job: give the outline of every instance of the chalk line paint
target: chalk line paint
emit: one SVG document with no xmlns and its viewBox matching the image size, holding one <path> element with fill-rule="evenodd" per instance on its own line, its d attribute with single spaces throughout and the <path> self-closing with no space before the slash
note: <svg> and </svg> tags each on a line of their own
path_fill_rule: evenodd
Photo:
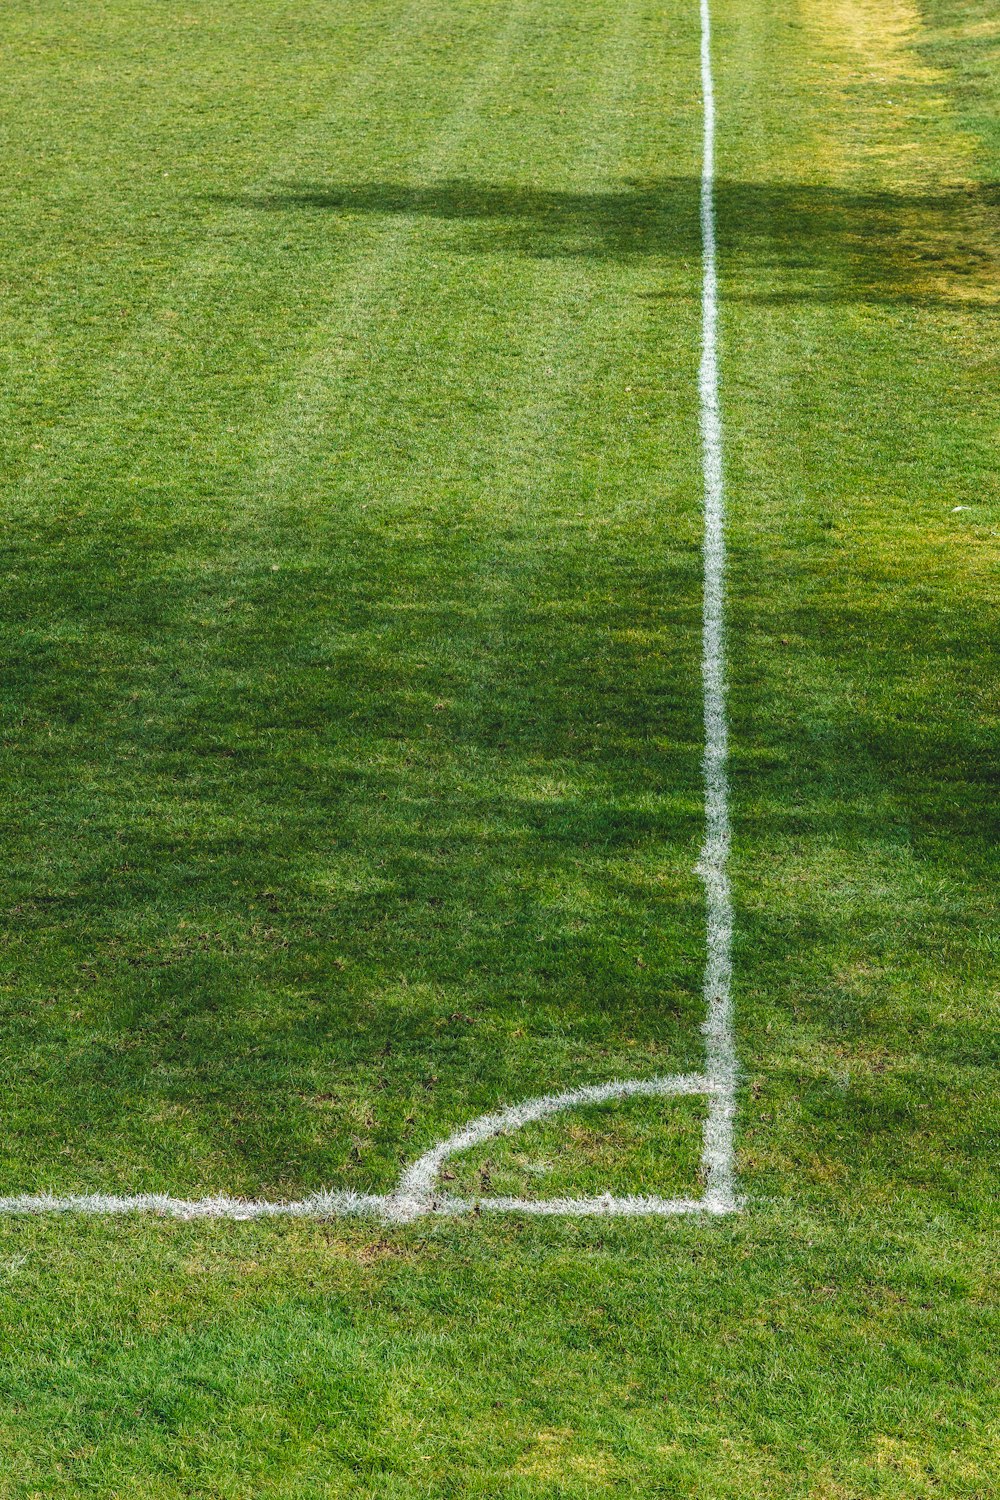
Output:
<svg viewBox="0 0 1000 1500">
<path fill-rule="evenodd" d="M 0 1198 L 0 1214 L 75 1213 L 113 1215 L 148 1213 L 179 1219 L 212 1218 L 242 1220 L 278 1217 L 319 1218 L 374 1216 L 404 1222 L 426 1213 L 452 1215 L 457 1213 L 511 1211 L 539 1214 L 671 1214 L 713 1210 L 705 1201 L 605 1194 L 585 1199 L 526 1200 L 511 1198 L 466 1200 L 437 1192 L 440 1171 L 450 1156 L 564 1110 L 634 1097 L 712 1094 L 711 1079 L 695 1074 L 638 1080 L 614 1081 L 536 1098 L 475 1119 L 423 1155 L 404 1172 L 395 1191 L 385 1195 L 330 1191 L 318 1193 L 297 1201 L 254 1201 L 222 1196 L 187 1200 L 160 1194 L 25 1195 Z"/>
<path fill-rule="evenodd" d="M 733 912 L 728 867 L 730 833 L 725 665 L 725 508 L 718 356 L 718 299 L 714 180 L 715 148 L 715 104 L 711 54 L 710 0 L 701 0 L 701 68 L 703 103 L 703 156 L 700 204 L 703 268 L 702 313 L 702 352 L 699 387 L 704 483 L 703 581 L 703 637 L 702 660 L 705 747 L 704 760 L 706 832 L 699 865 L 706 901 L 706 963 L 704 976 L 706 1071 L 712 1082 L 702 1162 L 707 1202 L 723 1212 L 736 1209 L 733 1134 L 737 1072 L 731 993 Z"/>
<path fill-rule="evenodd" d="M 700 204 L 702 248 L 702 344 L 699 385 L 704 494 L 702 667 L 704 710 L 705 835 L 698 866 L 706 901 L 705 1023 L 705 1072 L 609 1082 L 541 1096 L 477 1117 L 430 1149 L 404 1170 L 395 1191 L 386 1194 L 363 1194 L 347 1191 L 320 1192 L 296 1201 L 246 1200 L 220 1196 L 189 1200 L 157 1194 L 24 1195 L 0 1197 L 0 1215 L 66 1213 L 103 1215 L 150 1214 L 179 1219 L 231 1219 L 373 1217 L 404 1222 L 426 1214 L 515 1213 L 552 1216 L 728 1214 L 740 1208 L 735 1188 L 733 1134 L 737 1073 L 731 994 L 733 909 L 728 871 L 730 836 L 725 668 L 725 510 L 718 361 L 718 296 L 714 190 L 715 110 L 709 0 L 700 0 L 703 113 L 703 155 Z M 533 1199 L 500 1196 L 475 1200 L 440 1192 L 440 1172 L 448 1159 L 486 1141 L 569 1109 L 633 1098 L 673 1095 L 703 1096 L 708 1102 L 702 1153 L 703 1197 L 670 1199 L 644 1195 Z"/>
</svg>

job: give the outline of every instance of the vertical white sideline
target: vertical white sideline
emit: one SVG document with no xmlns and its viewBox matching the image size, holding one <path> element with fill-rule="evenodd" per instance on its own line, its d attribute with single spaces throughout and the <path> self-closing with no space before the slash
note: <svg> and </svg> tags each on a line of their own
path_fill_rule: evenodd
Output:
<svg viewBox="0 0 1000 1500">
<path fill-rule="evenodd" d="M 735 1187 L 733 1129 L 738 1075 L 731 1002 L 733 912 L 728 869 L 730 834 L 725 667 L 725 506 L 718 359 L 718 301 L 714 187 L 715 105 L 711 55 L 710 0 L 700 0 L 703 113 L 703 155 L 700 197 L 702 252 L 702 344 L 699 377 L 699 401 L 704 487 L 702 666 L 704 729 L 705 833 L 698 866 L 706 901 L 705 1019 L 702 1027 L 706 1064 L 702 1073 L 613 1081 L 531 1099 L 474 1119 L 430 1149 L 403 1171 L 396 1188 L 385 1195 L 326 1190 L 297 1201 L 246 1200 L 218 1196 L 184 1201 L 164 1194 L 21 1195 L 0 1198 L 0 1214 L 74 1213 L 111 1215 L 147 1212 L 176 1219 L 217 1218 L 243 1220 L 284 1216 L 306 1218 L 370 1215 L 402 1222 L 426 1213 L 513 1212 L 547 1215 L 626 1215 L 729 1214 L 740 1209 Z M 697 1094 L 709 1100 L 703 1138 L 702 1170 L 706 1190 L 701 1198 L 666 1199 L 652 1196 L 528 1199 L 501 1197 L 476 1201 L 441 1193 L 437 1183 L 448 1158 L 487 1140 L 568 1109 L 629 1098 Z"/>
<path fill-rule="evenodd" d="M 733 1135 L 737 1070 L 731 996 L 733 912 L 728 867 L 730 834 L 725 664 L 725 499 L 723 482 L 722 431 L 719 391 L 717 254 L 715 220 L 715 103 L 711 53 L 710 0 L 701 0 L 701 73 L 703 100 L 703 155 L 700 203 L 703 269 L 702 302 L 702 351 L 699 386 L 704 485 L 703 586 L 703 638 L 702 659 L 704 714 L 705 837 L 699 868 L 706 896 L 705 1036 L 707 1073 L 715 1085 L 705 1128 L 703 1162 L 707 1197 L 720 1209 L 735 1209 Z"/>
</svg>

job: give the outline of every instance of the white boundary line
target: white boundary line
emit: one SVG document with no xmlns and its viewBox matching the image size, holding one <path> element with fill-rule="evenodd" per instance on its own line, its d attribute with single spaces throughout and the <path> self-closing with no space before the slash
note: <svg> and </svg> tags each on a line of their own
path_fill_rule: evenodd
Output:
<svg viewBox="0 0 1000 1500">
<path fill-rule="evenodd" d="M 699 870 L 705 888 L 707 925 L 704 988 L 707 1015 L 703 1028 L 706 1048 L 706 1070 L 714 1085 L 704 1137 L 703 1167 L 707 1199 L 720 1211 L 735 1210 L 733 1127 L 737 1073 L 731 994 L 733 913 L 728 868 L 730 834 L 725 664 L 725 505 L 718 358 L 718 302 L 714 186 L 715 136 L 715 103 L 711 56 L 710 0 L 701 0 L 701 65 L 704 129 L 700 208 L 703 260 L 702 319 L 702 352 L 699 387 L 704 479 L 703 587 L 703 641 L 702 658 L 705 746 L 704 758 L 706 829 Z"/>
<path fill-rule="evenodd" d="M 725 669 L 725 512 L 717 341 L 718 303 L 714 192 L 715 106 L 711 56 L 710 0 L 700 0 L 703 110 L 703 157 L 700 204 L 703 268 L 702 295 L 702 348 L 699 387 L 704 489 L 702 674 L 704 702 L 705 835 L 698 867 L 706 898 L 705 1073 L 608 1082 L 543 1096 L 478 1117 L 426 1152 L 403 1172 L 395 1191 L 382 1195 L 324 1191 L 298 1201 L 241 1200 L 221 1196 L 187 1200 L 157 1194 L 23 1195 L 0 1198 L 0 1215 L 64 1213 L 111 1215 L 150 1213 L 172 1218 L 248 1220 L 281 1217 L 320 1219 L 363 1215 L 404 1222 L 428 1213 L 513 1212 L 542 1216 L 730 1214 L 740 1207 L 735 1191 L 733 1133 L 737 1072 L 731 996 L 733 914 L 728 868 L 730 837 Z M 503 1196 L 473 1201 L 438 1192 L 441 1171 L 447 1159 L 486 1141 L 568 1109 L 629 1098 L 695 1094 L 709 1099 L 701 1159 L 706 1191 L 701 1199 L 668 1199 L 651 1196 L 527 1199 Z"/>
</svg>

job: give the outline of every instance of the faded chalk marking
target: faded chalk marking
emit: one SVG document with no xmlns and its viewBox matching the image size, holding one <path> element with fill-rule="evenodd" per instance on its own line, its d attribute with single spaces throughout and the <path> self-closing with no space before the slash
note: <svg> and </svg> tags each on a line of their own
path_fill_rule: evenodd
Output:
<svg viewBox="0 0 1000 1500">
<path fill-rule="evenodd" d="M 404 1222 L 425 1214 L 516 1213 L 539 1215 L 640 1215 L 727 1214 L 739 1209 L 734 1177 L 733 1135 L 737 1074 L 731 995 L 733 909 L 728 871 L 730 835 L 725 669 L 725 511 L 718 362 L 718 301 L 714 190 L 715 114 L 709 0 L 700 0 L 703 143 L 700 213 L 702 241 L 702 345 L 699 386 L 704 492 L 702 673 L 704 702 L 705 835 L 698 867 L 706 899 L 704 1072 L 608 1082 L 535 1098 L 481 1116 L 461 1127 L 405 1169 L 394 1192 L 368 1195 L 345 1191 L 322 1192 L 291 1202 L 212 1197 L 188 1200 L 157 1194 L 22 1195 L 0 1198 L 0 1214 L 153 1214 L 171 1218 L 249 1220 L 279 1217 L 321 1219 L 363 1215 Z M 673 1095 L 703 1096 L 709 1101 L 701 1154 L 705 1191 L 700 1199 L 602 1195 L 574 1198 L 525 1199 L 513 1197 L 464 1199 L 439 1191 L 440 1170 L 448 1159 L 483 1142 L 570 1109 L 631 1098 Z"/>
</svg>

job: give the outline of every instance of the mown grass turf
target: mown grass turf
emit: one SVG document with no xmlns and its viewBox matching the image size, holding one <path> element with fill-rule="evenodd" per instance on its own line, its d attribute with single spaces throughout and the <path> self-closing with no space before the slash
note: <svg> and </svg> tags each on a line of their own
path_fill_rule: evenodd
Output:
<svg viewBox="0 0 1000 1500">
<path fill-rule="evenodd" d="M 694 866 L 701 832 L 698 15 L 692 5 L 511 3 L 153 6 L 68 3 L 9 7 L 3 37 L 2 393 L 5 828 L 0 1193 L 47 1188 L 298 1194 L 323 1185 L 383 1190 L 422 1148 L 481 1110 L 556 1087 L 698 1066 L 703 915 Z M 996 581 L 997 27 L 984 4 L 715 0 L 723 385 L 730 512 L 730 633 L 743 1215 L 730 1222 L 198 1225 L 10 1219 L 0 1224 L 0 1495 L 988 1496 L 995 1492 Z M 565 1117 L 454 1165 L 475 1191 L 697 1190 L 698 1104 L 645 1102 Z"/>
</svg>

